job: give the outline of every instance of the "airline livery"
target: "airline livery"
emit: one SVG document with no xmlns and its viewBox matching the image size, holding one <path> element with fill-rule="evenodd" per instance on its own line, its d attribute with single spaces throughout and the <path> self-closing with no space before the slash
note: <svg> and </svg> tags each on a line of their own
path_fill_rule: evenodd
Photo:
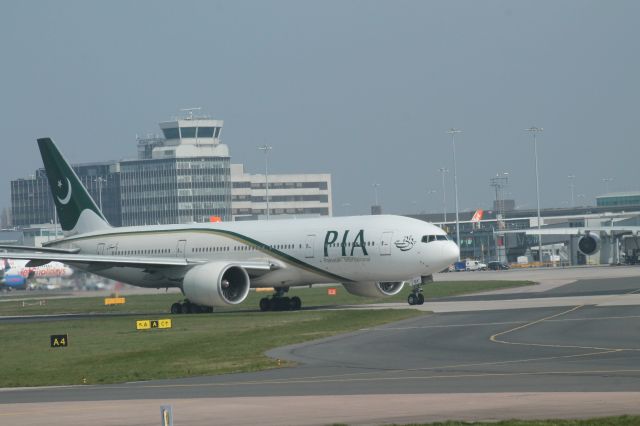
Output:
<svg viewBox="0 0 640 426">
<path fill-rule="evenodd" d="M 275 288 L 275 294 L 260 301 L 260 310 L 300 309 L 301 298 L 285 296 L 290 287 L 327 283 L 341 283 L 350 293 L 362 296 L 390 296 L 399 293 L 406 281 L 411 281 L 412 291 L 407 298 L 410 304 L 424 303 L 421 286 L 432 281 L 432 274 L 445 268 L 457 259 L 459 249 L 440 228 L 420 220 L 390 215 L 195 224 L 124 227 L 111 227 L 74 172 L 50 138 L 42 138 L 38 143 L 65 238 L 48 243 L 44 248 L 4 247 L 14 250 L 6 256 L 16 259 L 29 259 L 31 265 L 41 265 L 53 261 L 58 261 L 86 271 L 141 287 L 160 288 L 179 287 L 186 299 L 171 306 L 171 313 L 211 312 L 214 307 L 239 304 L 245 300 L 251 288 Z"/>
<path fill-rule="evenodd" d="M 45 278 L 43 279 L 56 278 L 68 278 L 73 274 L 73 270 L 59 262 L 51 262 L 42 266 L 32 267 L 27 267 L 27 260 L 22 260 L 4 259 L 0 258 L 0 265 L 2 266 L 0 270 L 0 290 L 26 290 L 29 286 L 29 282 L 34 279 Z"/>
</svg>

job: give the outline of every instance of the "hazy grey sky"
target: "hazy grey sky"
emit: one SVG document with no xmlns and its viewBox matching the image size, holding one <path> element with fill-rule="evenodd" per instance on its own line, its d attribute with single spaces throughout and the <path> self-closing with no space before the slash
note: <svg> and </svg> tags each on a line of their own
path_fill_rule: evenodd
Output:
<svg viewBox="0 0 640 426">
<path fill-rule="evenodd" d="M 535 181 L 532 142 L 523 129 L 533 125 L 546 129 L 539 139 L 542 206 L 566 206 L 570 197 L 567 175 L 576 175 L 576 194 L 585 194 L 589 203 L 604 190 L 603 177 L 613 178 L 609 190 L 638 190 L 638 131 L 640 89 L 640 1 L 219 1 L 6 2 L 0 14 L 0 129 L 3 165 L 0 169 L 0 207 L 10 205 L 9 179 L 27 176 L 42 165 L 34 138 L 51 135 L 72 163 L 136 157 L 135 135 L 158 131 L 157 123 L 175 116 L 180 108 L 198 106 L 225 123 L 223 139 L 230 147 L 233 162 L 242 162 L 253 172 L 261 172 L 264 160 L 256 146 L 265 142 L 273 146 L 270 165 L 272 172 L 330 172 L 333 176 L 335 214 L 344 214 L 343 204 L 350 203 L 349 213 L 365 213 L 373 200 L 372 182 L 380 183 L 379 196 L 385 212 L 442 211 L 440 167 L 453 168 L 449 126 L 465 131 L 456 138 L 460 208 L 489 207 L 494 196 L 488 180 L 498 172 L 510 172 L 510 192 L 518 205 L 535 208 Z M 447 177 L 448 210 L 453 210 L 453 174 Z"/>
</svg>

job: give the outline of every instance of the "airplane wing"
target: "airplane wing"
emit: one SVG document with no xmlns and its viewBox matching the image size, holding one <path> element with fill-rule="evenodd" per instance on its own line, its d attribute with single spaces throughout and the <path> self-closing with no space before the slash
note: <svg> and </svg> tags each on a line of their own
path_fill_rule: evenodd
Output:
<svg viewBox="0 0 640 426">
<path fill-rule="evenodd" d="M 65 253 L 72 254 L 77 253 L 81 250 L 78 248 L 73 248 L 69 249 L 65 248 L 36 247 L 31 246 L 9 245 L 0 245 L 0 250 L 14 250 L 34 252 L 34 251 L 38 252 L 51 253 Z"/>
<path fill-rule="evenodd" d="M 628 234 L 632 234 L 638 236 L 640 233 L 640 226 L 599 226 L 597 227 L 582 227 L 548 228 L 539 230 L 535 228 L 532 228 L 516 230 L 496 231 L 497 234 L 516 233 L 524 233 L 528 235 L 572 235 L 581 236 L 593 232 L 609 234 L 613 233 L 617 235 Z"/>
<path fill-rule="evenodd" d="M 113 267 L 129 267 L 149 270 L 180 267 L 190 267 L 209 262 L 212 260 L 198 258 L 192 259 L 172 257 L 131 257 L 100 255 L 93 255 L 57 253 L 23 252 L 11 252 L 9 253 L 2 253 L 2 257 L 13 259 L 22 259 L 31 260 L 26 266 L 40 266 L 55 261 L 71 265 L 80 264 L 89 265 L 89 271 L 96 271 Z M 229 263 L 245 268 L 251 277 L 259 276 L 273 270 L 280 269 L 280 265 L 267 261 L 237 261 L 229 260 Z M 30 248 L 35 251 L 40 248 Z"/>
</svg>

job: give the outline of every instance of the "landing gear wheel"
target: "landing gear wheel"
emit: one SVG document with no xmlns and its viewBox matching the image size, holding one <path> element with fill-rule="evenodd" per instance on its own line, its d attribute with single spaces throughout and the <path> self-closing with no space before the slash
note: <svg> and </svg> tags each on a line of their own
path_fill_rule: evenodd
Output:
<svg viewBox="0 0 640 426">
<path fill-rule="evenodd" d="M 269 311 L 271 307 L 271 301 L 267 298 L 262 298 L 259 303 L 260 310 L 263 312 Z"/>
<path fill-rule="evenodd" d="M 289 310 L 290 304 L 290 298 L 286 297 L 276 297 L 271 300 L 272 306 L 272 310 L 276 311 L 280 311 Z"/>
<path fill-rule="evenodd" d="M 174 314 L 181 314 L 182 312 L 182 306 L 181 304 L 176 302 L 171 305 L 171 313 Z"/>
<path fill-rule="evenodd" d="M 417 294 L 417 304 L 419 305 L 423 305 L 425 300 L 424 295 L 422 293 L 418 293 L 420 294 Z"/>
<path fill-rule="evenodd" d="M 295 296 L 296 297 L 291 298 L 290 303 L 290 309 L 293 310 L 300 310 L 301 306 L 301 300 L 299 297 Z"/>
<path fill-rule="evenodd" d="M 413 293 L 409 295 L 407 300 L 409 305 L 415 305 L 418 303 L 418 299 L 415 294 L 413 294 Z"/>
</svg>

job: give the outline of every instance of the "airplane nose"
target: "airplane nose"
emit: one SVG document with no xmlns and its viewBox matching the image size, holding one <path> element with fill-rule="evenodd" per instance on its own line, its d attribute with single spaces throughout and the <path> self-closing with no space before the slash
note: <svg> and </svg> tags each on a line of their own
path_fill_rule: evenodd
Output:
<svg viewBox="0 0 640 426">
<path fill-rule="evenodd" d="M 447 261 L 448 265 L 458 260 L 459 252 L 460 254 L 459 247 L 453 241 L 449 241 L 443 248 L 443 256 Z"/>
</svg>

